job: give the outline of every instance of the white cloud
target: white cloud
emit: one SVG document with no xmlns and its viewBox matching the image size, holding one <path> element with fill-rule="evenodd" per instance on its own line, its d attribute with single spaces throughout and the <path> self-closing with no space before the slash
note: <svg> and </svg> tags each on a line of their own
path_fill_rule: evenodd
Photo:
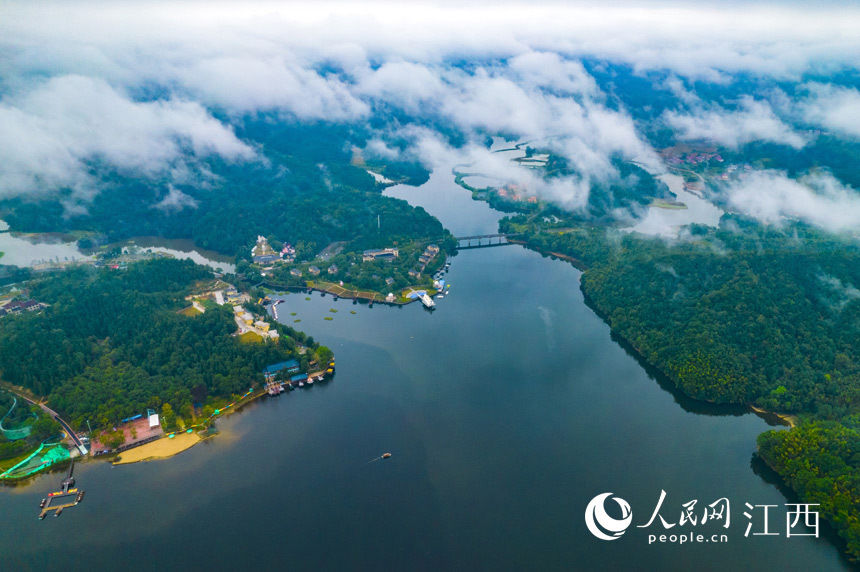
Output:
<svg viewBox="0 0 860 572">
<path fill-rule="evenodd" d="M 198 204 L 194 198 L 184 193 L 172 185 L 170 185 L 168 194 L 160 201 L 152 207 L 163 211 L 178 211 L 187 208 L 196 208 Z"/>
<path fill-rule="evenodd" d="M 368 114 L 368 106 L 355 97 L 342 81 L 334 77 L 325 77 L 314 71 L 289 62 L 285 57 L 276 57 L 257 59 L 250 57 L 219 57 L 192 63 L 188 69 L 180 71 L 178 78 L 189 92 L 207 104 L 240 113 L 274 109 L 280 109 L 291 113 L 300 119 L 355 120 Z"/>
<path fill-rule="evenodd" d="M 587 72 L 579 61 L 562 59 L 558 54 L 546 52 L 528 52 L 516 56 L 510 59 L 508 66 L 518 77 L 521 82 L 534 87 L 545 88 L 569 94 L 578 94 L 595 95 L 598 91 L 595 81 Z"/>
<path fill-rule="evenodd" d="M 94 190 L 88 173 L 88 162 L 99 161 L 120 169 L 130 170 L 151 176 L 163 173 L 185 158 L 218 155 L 227 159 L 248 159 L 254 156 L 253 150 L 237 139 L 232 130 L 213 118 L 199 103 L 175 99 L 146 102 L 133 101 L 101 80 L 78 76 L 62 76 L 48 80 L 26 93 L 0 101 L 0 195 L 49 192 L 65 186 L 83 193 Z"/>
<path fill-rule="evenodd" d="M 821 173 L 812 174 L 797 180 L 788 178 L 784 173 L 776 171 L 759 171 L 754 172 L 735 183 L 728 185 L 724 190 L 729 204 L 732 208 L 769 224 L 781 224 L 787 219 L 798 219 L 834 231 L 855 231 L 860 228 L 860 193 L 850 187 L 844 185 L 829 174 Z"/>
<path fill-rule="evenodd" d="M 658 173 L 662 165 L 626 111 L 610 103 L 579 60 L 586 57 L 631 65 L 637 70 L 670 70 L 667 86 L 693 110 L 688 113 L 672 112 L 665 119 L 686 138 L 707 138 L 733 147 L 753 140 L 771 140 L 802 148 L 804 142 L 767 103 L 747 97 L 734 112 L 698 100 L 692 80 L 727 81 L 739 71 L 792 81 L 804 73 L 856 68 L 860 57 L 860 8 L 835 7 L 709 6 L 690 3 L 643 4 L 553 3 L 535 6 L 522 2 L 482 3 L 306 2 L 276 3 L 167 2 L 149 1 L 110 2 L 3 3 L 0 13 L 0 184 L 4 193 L 46 191 L 65 186 L 90 188 L 86 164 L 93 159 L 144 173 L 187 172 L 180 164 L 207 155 L 248 159 L 254 152 L 205 109 L 214 107 L 232 117 L 272 111 L 306 120 L 364 121 L 375 103 L 382 103 L 462 129 L 473 142 L 487 134 L 505 133 L 533 141 L 567 157 L 579 175 L 549 183 L 473 144 L 455 154 L 567 205 L 582 205 L 592 182 L 613 176 L 612 158 L 638 159 Z M 855 90 L 815 88 L 805 117 L 845 133 L 858 134 Z M 453 154 L 436 136 L 413 137 L 420 152 L 449 157 Z M 382 155 L 394 153 L 379 136 L 367 148 Z M 139 101 L 141 93 L 156 94 L 156 101 Z M 33 89 L 34 78 L 50 78 Z"/>
<path fill-rule="evenodd" d="M 738 109 L 732 111 L 716 106 L 706 109 L 696 106 L 690 114 L 672 111 L 664 113 L 664 120 L 675 130 L 680 138 L 690 140 L 704 140 L 711 141 L 734 148 L 752 141 L 769 141 L 788 145 L 798 149 L 805 145 L 805 139 L 775 115 L 774 111 L 768 103 L 745 97 L 741 101 Z"/>
<path fill-rule="evenodd" d="M 846 306 L 856 300 L 860 299 L 860 291 L 850 283 L 844 282 L 838 278 L 821 272 L 818 277 L 821 282 L 829 292 L 834 309 L 838 312 L 842 311 Z"/>
<path fill-rule="evenodd" d="M 406 3 L 384 2 L 243 2 L 240 7 L 226 2 L 6 2 L 0 22 L 3 52 L 11 56 L 2 64 L 5 77 L 10 69 L 27 69 L 36 65 L 47 72 L 70 71 L 88 75 L 98 69 L 116 79 L 135 79 L 142 72 L 158 76 L 170 72 L 188 56 L 195 61 L 246 54 L 256 60 L 284 53 L 285 47 L 303 63 L 334 59 L 346 65 L 359 65 L 361 57 L 384 62 L 394 57 L 422 63 L 437 63 L 446 58 L 511 57 L 532 51 L 553 52 L 574 58 L 593 57 L 631 64 L 638 69 L 668 69 L 685 77 L 724 80 L 729 73 L 748 72 L 795 79 L 807 71 L 855 67 L 860 58 L 859 7 L 842 5 L 784 6 L 761 4 L 642 3 L 554 2 L 536 5 L 524 2 Z M 129 65 L 134 63 L 135 73 L 129 74 Z"/>
<path fill-rule="evenodd" d="M 860 137 L 860 92 L 855 89 L 838 87 L 832 85 L 815 83 L 807 86 L 812 95 L 801 104 L 801 109 L 805 118 L 809 122 L 851 137 Z"/>
<path fill-rule="evenodd" d="M 356 90 L 359 94 L 397 104 L 411 112 L 426 111 L 426 106 L 433 105 L 435 100 L 442 96 L 449 88 L 444 84 L 439 71 L 431 69 L 426 65 L 402 61 L 385 62 L 377 69 L 363 73 L 357 83 Z"/>
</svg>

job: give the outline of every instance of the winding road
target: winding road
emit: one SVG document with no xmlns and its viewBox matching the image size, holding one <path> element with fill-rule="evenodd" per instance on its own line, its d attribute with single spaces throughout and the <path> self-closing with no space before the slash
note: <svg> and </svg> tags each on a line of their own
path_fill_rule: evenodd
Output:
<svg viewBox="0 0 860 572">
<path fill-rule="evenodd" d="M 17 395 L 31 404 L 39 407 L 57 421 L 63 428 L 74 443 L 82 456 L 86 456 L 88 454 L 88 450 L 81 440 L 72 429 L 68 423 L 59 416 L 59 414 L 44 404 L 36 402 L 25 395 L 12 391 Z"/>
</svg>

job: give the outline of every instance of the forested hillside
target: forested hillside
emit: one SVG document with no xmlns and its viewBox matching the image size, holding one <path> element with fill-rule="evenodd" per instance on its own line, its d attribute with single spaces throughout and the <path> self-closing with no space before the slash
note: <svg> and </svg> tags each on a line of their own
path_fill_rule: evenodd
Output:
<svg viewBox="0 0 860 572">
<path fill-rule="evenodd" d="M 299 246 L 302 253 L 315 254 L 334 241 L 346 241 L 348 250 L 359 251 L 400 241 L 443 236 L 442 224 L 422 209 L 410 207 L 407 202 L 382 196 L 379 184 L 362 167 L 351 165 L 349 140 L 362 141 L 361 130 L 337 125 L 272 125 L 262 121 L 246 126 L 241 134 L 258 145 L 256 159 L 232 163 L 212 158 L 200 167 L 201 173 L 184 184 L 171 180 L 173 173 L 155 181 L 95 163 L 91 172 L 101 185 L 96 199 L 69 211 L 67 195 L 38 196 L 0 201 L 0 214 L 16 231 L 33 232 L 85 231 L 93 234 L 84 243 L 112 242 L 137 236 L 191 239 L 199 247 L 246 259 L 258 234 Z M 383 169 L 389 178 L 420 184 L 429 174 L 417 165 L 394 162 Z"/>
<path fill-rule="evenodd" d="M 784 229 L 761 226 L 739 218 L 725 218 L 720 230 L 694 226 L 684 238 L 671 242 L 563 220 L 551 224 L 540 218 L 521 215 L 503 220 L 502 231 L 524 233 L 530 247 L 575 258 L 584 271 L 580 285 L 589 302 L 632 347 L 685 394 L 701 400 L 722 403 L 754 404 L 768 410 L 799 415 L 804 424 L 790 431 L 768 432 L 760 438 L 760 454 L 803 499 L 822 503 L 822 514 L 837 528 L 855 557 L 860 557 L 860 361 L 860 291 L 860 249 L 853 239 L 833 236 L 796 223 Z"/>
<path fill-rule="evenodd" d="M 190 417 L 192 405 L 243 393 L 262 378 L 262 367 L 295 355 L 295 339 L 306 341 L 304 335 L 287 329 L 278 341 L 244 345 L 231 335 L 236 329 L 230 306 L 215 307 L 199 315 L 190 317 L 177 312 L 188 303 L 183 299 L 195 281 L 212 276 L 208 270 L 190 262 L 165 259 L 133 264 L 126 271 L 75 269 L 32 282 L 30 296 L 51 305 L 43 313 L 4 317 L 0 333 L 0 379 L 47 397 L 49 405 L 66 416 L 76 428 L 89 419 L 93 426 L 108 426 L 147 407 L 159 410 L 168 402 L 174 411 Z"/>
</svg>

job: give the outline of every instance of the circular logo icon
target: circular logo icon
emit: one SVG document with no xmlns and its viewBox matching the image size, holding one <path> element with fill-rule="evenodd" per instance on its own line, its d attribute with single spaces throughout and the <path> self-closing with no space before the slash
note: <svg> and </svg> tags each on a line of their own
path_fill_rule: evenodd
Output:
<svg viewBox="0 0 860 572">
<path fill-rule="evenodd" d="M 632 522 L 632 510 L 627 501 L 619 497 L 614 497 L 612 492 L 608 492 L 597 495 L 589 502 L 585 510 L 585 520 L 588 530 L 597 538 L 610 541 L 621 537 Z M 622 519 L 616 519 L 608 515 L 604 506 L 606 499 L 611 497 L 618 504 L 621 510 Z"/>
</svg>

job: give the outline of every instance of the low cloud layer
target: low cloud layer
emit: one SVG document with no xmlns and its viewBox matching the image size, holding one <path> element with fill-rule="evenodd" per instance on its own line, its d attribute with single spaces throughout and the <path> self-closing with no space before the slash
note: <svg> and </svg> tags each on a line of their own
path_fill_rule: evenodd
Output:
<svg viewBox="0 0 860 572">
<path fill-rule="evenodd" d="M 690 140 L 703 140 L 715 142 L 728 147 L 735 148 L 752 141 L 768 141 L 800 148 L 804 146 L 806 142 L 804 138 L 777 116 L 767 102 L 759 101 L 746 97 L 740 103 L 738 109 L 730 111 L 718 106 L 704 109 L 699 105 L 695 105 L 692 112 L 684 113 L 675 111 L 667 112 L 664 117 L 668 125 L 675 129 L 680 138 Z"/>
<path fill-rule="evenodd" d="M 784 173 L 776 171 L 753 172 L 737 182 L 727 186 L 725 190 L 726 197 L 731 208 L 770 224 L 780 225 L 790 219 L 800 220 L 833 231 L 857 231 L 860 227 L 860 193 L 840 182 L 830 175 L 823 173 L 812 174 L 797 180 L 789 178 Z"/>
<path fill-rule="evenodd" d="M 0 183 L 0 197 L 46 193 L 70 187 L 82 198 L 98 191 L 90 173 L 94 163 L 179 183 L 189 180 L 198 160 L 214 155 L 231 161 L 254 160 L 256 144 L 238 140 L 231 125 L 261 114 L 292 120 L 367 123 L 377 109 L 395 109 L 416 120 L 395 121 L 375 135 L 367 151 L 394 158 L 393 137 L 413 143 L 406 155 L 435 165 L 465 163 L 574 209 L 586 203 L 590 186 L 615 176 L 613 159 L 637 160 L 658 173 L 663 165 L 626 108 L 601 88 L 582 61 L 628 65 L 638 72 L 661 71 L 678 104 L 662 118 L 683 139 L 705 139 L 733 148 L 758 139 L 803 148 L 806 137 L 793 125 L 799 121 L 853 137 L 860 136 L 860 94 L 856 89 L 810 82 L 801 101 L 785 106 L 758 96 L 742 96 L 736 103 L 704 101 L 695 93 L 696 82 L 727 86 L 739 72 L 773 81 L 800 81 L 806 73 L 822 77 L 839 70 L 856 70 L 860 55 L 860 9 L 823 5 L 816 8 L 730 5 L 713 8 L 697 3 L 638 4 L 571 3 L 453 3 L 408 5 L 394 2 L 241 3 L 131 1 L 115 3 L 93 2 L 5 3 L 0 9 Z M 502 134 L 536 143 L 566 158 L 578 174 L 549 181 L 486 150 L 482 144 L 487 134 Z M 770 221 L 799 211 L 800 192 L 810 181 L 758 193 L 749 179 L 730 193 L 737 206 Z M 822 186 L 807 202 L 850 202 L 852 190 Z M 464 135 L 465 146 L 453 150 L 431 126 L 447 125 Z M 167 195 L 159 208 L 171 210 L 194 207 L 178 190 Z M 823 224 L 845 227 L 837 218 L 809 215 Z"/>
<path fill-rule="evenodd" d="M 100 162 L 109 167 L 154 176 L 168 171 L 189 158 L 218 155 L 227 159 L 248 159 L 254 156 L 253 150 L 237 139 L 232 130 L 215 119 L 199 103 L 175 99 L 137 103 L 99 79 L 77 76 L 60 76 L 38 84 L 30 91 L 0 101 L 0 181 L 5 195 L 47 193 L 66 187 L 84 194 L 93 190 L 89 172 L 91 163 Z"/>
<path fill-rule="evenodd" d="M 860 138 L 860 90 L 835 86 L 826 84 L 814 83 L 807 86 L 812 95 L 800 105 L 805 119 L 809 122 L 848 137 Z"/>
</svg>

